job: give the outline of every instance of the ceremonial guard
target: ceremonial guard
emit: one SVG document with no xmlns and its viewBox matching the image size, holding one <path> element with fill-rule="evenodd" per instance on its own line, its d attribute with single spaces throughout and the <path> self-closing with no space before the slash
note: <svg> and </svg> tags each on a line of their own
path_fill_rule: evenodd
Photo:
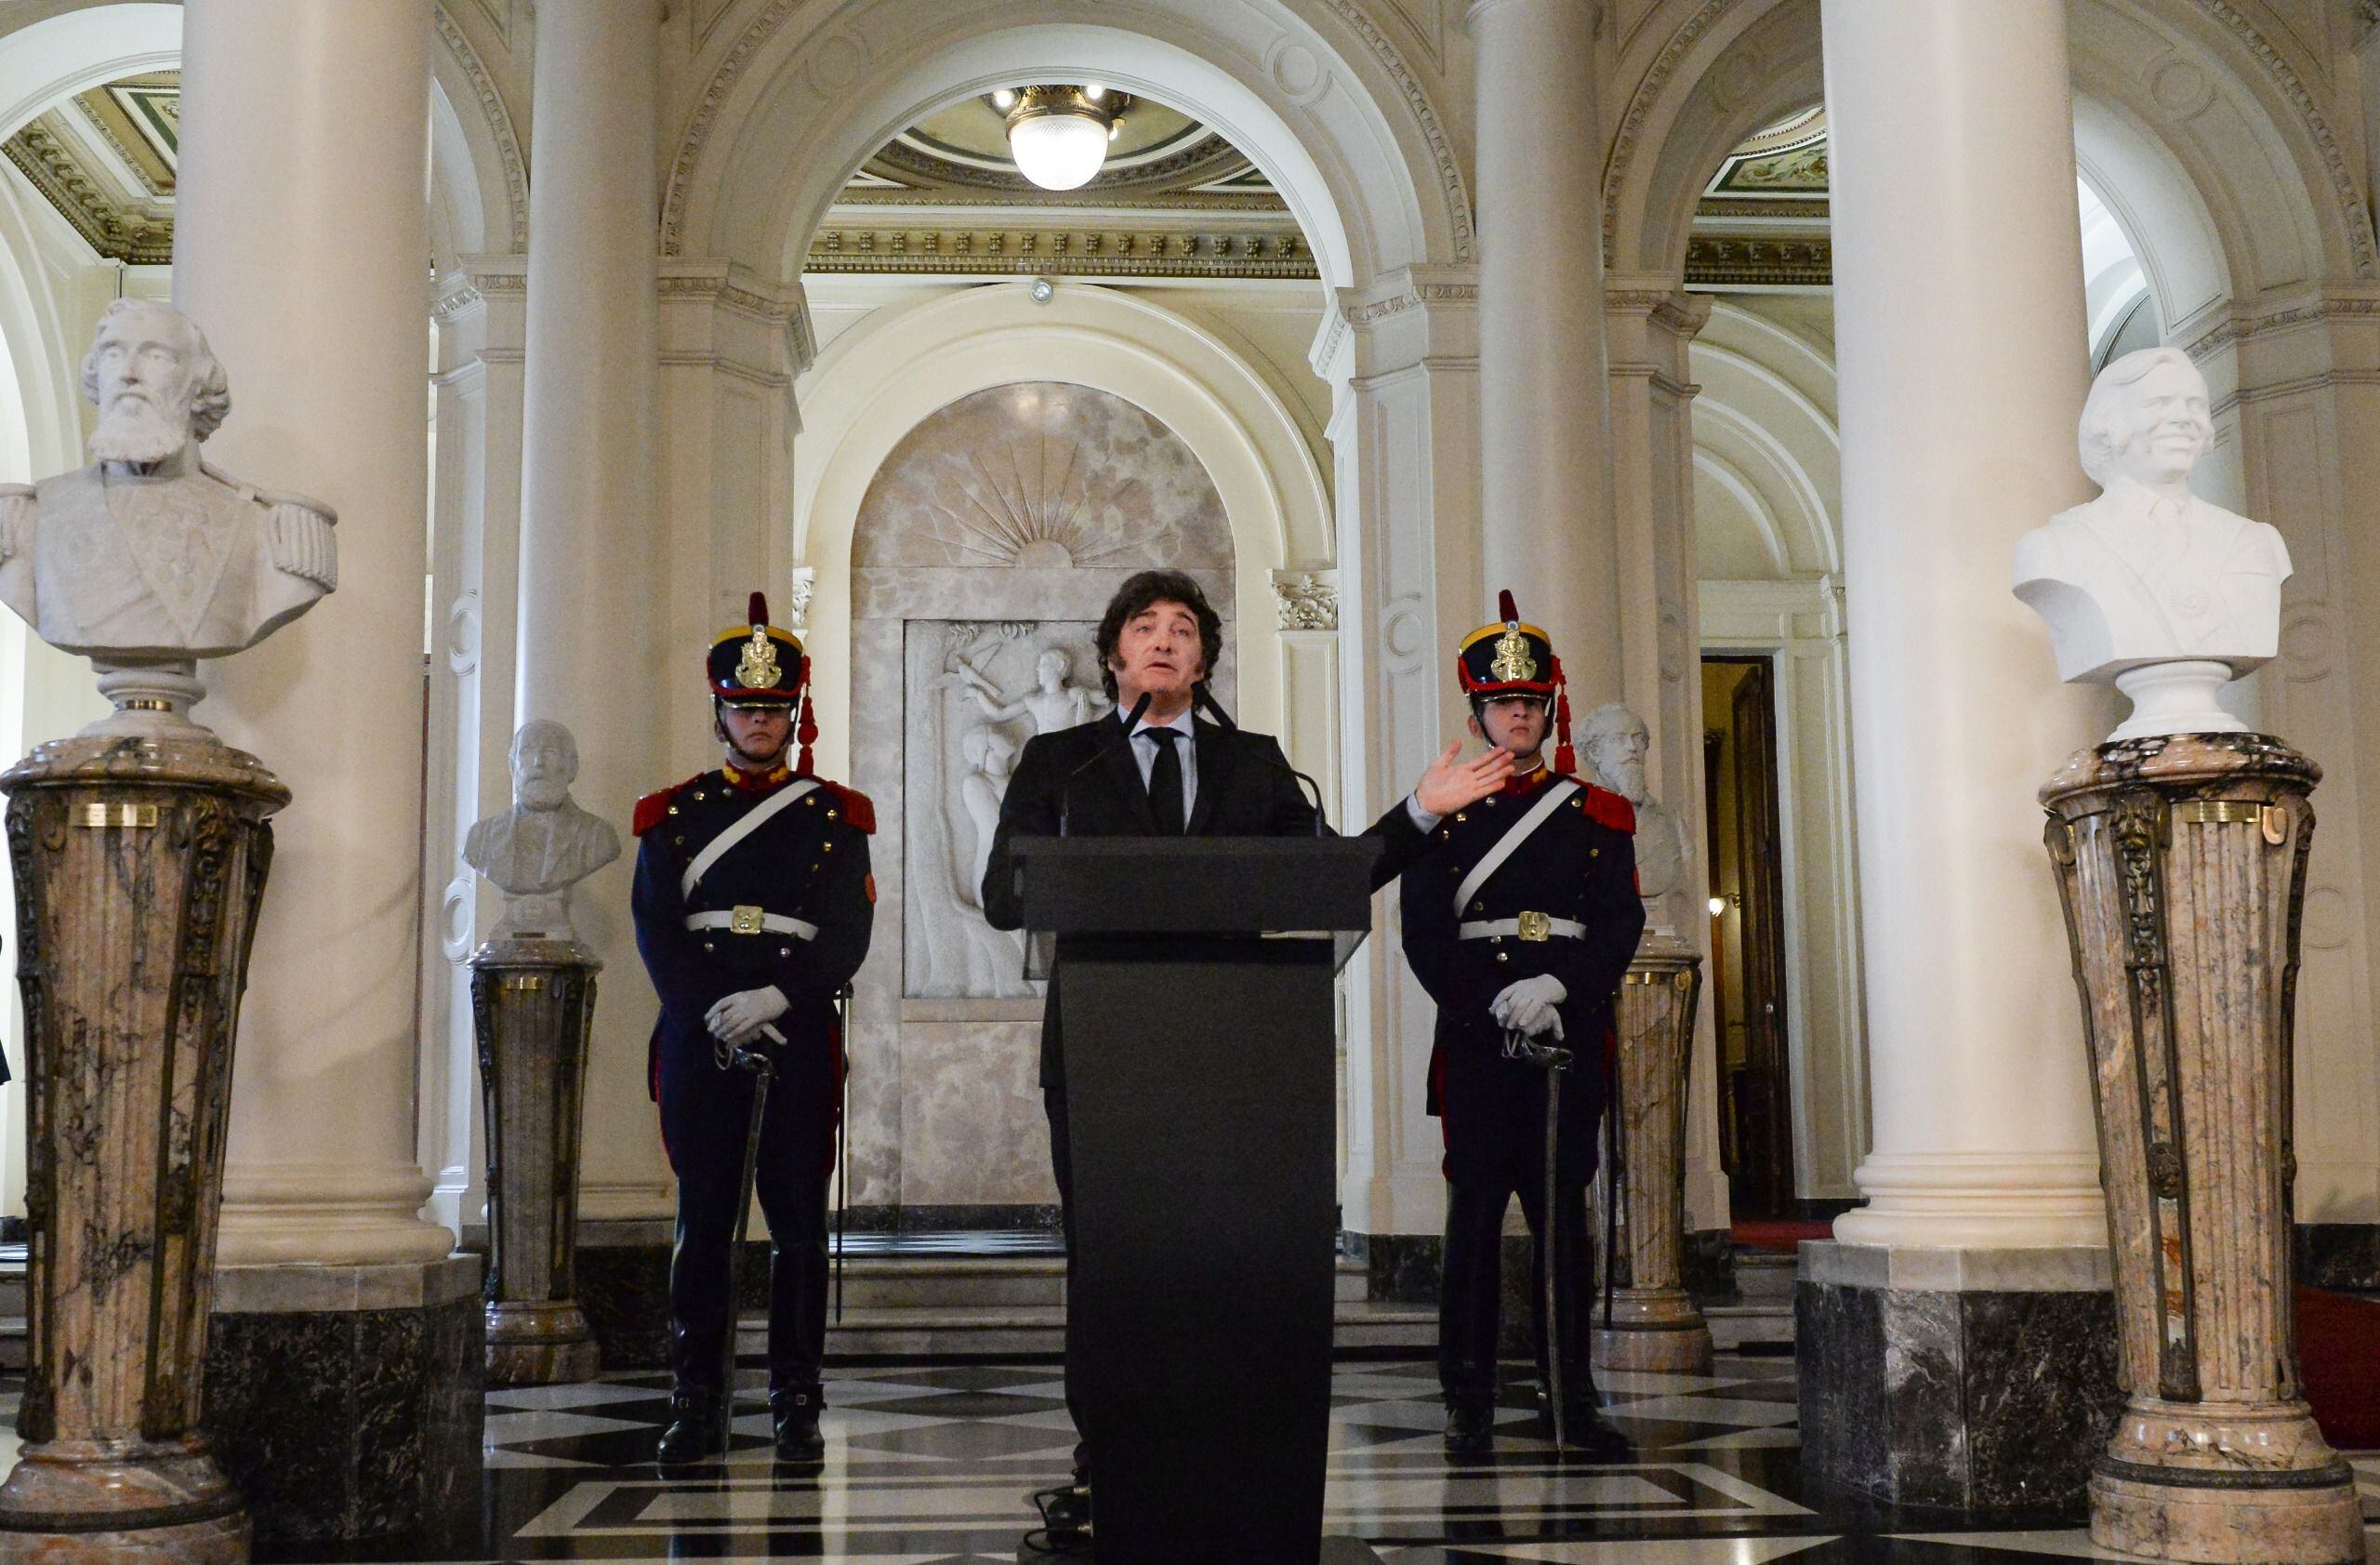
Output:
<svg viewBox="0 0 2380 1565">
<path fill-rule="evenodd" d="M 779 1458 L 817 1460 L 827 1267 L 826 1196 L 840 1121 L 844 1054 L 837 1000 L 866 955 L 875 897 L 866 840 L 875 823 L 867 797 L 813 775 L 809 664 L 796 637 L 768 623 L 764 597 L 752 594 L 748 621 L 720 633 L 709 650 L 707 673 L 723 765 L 638 802 L 632 827 L 641 842 L 632 899 L 638 944 L 662 1003 L 651 1046 L 650 1077 L 680 1194 L 670 1282 L 672 1416 L 656 1455 L 666 1466 L 697 1461 L 723 1451 L 733 1392 L 732 1253 L 755 1187 L 774 1240 L 768 1336 L 770 1401 Z M 788 738 L 799 738 L 799 760 L 787 763 Z"/>
<path fill-rule="evenodd" d="M 1427 1105 L 1443 1121 L 1448 1195 L 1438 1350 L 1449 1451 L 1474 1454 L 1489 1446 L 1497 1389 L 1501 1232 L 1508 1201 L 1517 1194 L 1535 1243 L 1532 1290 L 1540 1370 L 1557 1441 L 1596 1457 L 1624 1454 L 1627 1440 L 1604 1419 L 1590 1371 L 1588 1320 L 1593 1267 L 1585 1191 L 1596 1169 L 1598 1121 L 1607 1100 L 1613 1004 L 1646 920 L 1635 888 L 1631 804 L 1574 776 L 1566 684 L 1546 632 L 1520 621 L 1510 591 L 1500 594 L 1502 621 L 1470 632 L 1459 649 L 1457 677 L 1472 706 L 1471 732 L 1514 758 L 1503 790 L 1445 818 L 1435 829 L 1444 850 L 1418 860 L 1400 878 L 1403 945 L 1411 968 L 1438 1008 Z M 1540 757 L 1550 725 L 1560 729 L 1553 767 Z"/>
</svg>

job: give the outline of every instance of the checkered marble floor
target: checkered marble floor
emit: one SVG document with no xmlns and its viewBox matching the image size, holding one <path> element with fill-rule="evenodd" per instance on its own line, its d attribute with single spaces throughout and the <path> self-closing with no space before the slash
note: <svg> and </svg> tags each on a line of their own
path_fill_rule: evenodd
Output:
<svg viewBox="0 0 2380 1565">
<path fill-rule="evenodd" d="M 649 1460 L 666 1409 L 667 1377 L 628 1373 L 581 1386 L 490 1393 L 486 1409 L 488 1497 L 476 1541 L 371 1558 L 469 1562 L 559 1560 L 742 1562 L 795 1557 L 860 1565 L 955 1565 L 1016 1561 L 1021 1535 L 1035 1521 L 1026 1494 L 1065 1478 L 1074 1437 L 1052 1364 L 970 1364 L 842 1370 L 826 1386 L 828 1457 L 822 1469 L 775 1469 L 757 1373 L 725 1459 L 664 1479 Z M 2104 1558 L 2078 1531 L 1944 1533 L 1900 1519 L 1846 1512 L 1804 1495 L 1798 1471 L 1792 1366 L 1787 1359 L 1724 1357 L 1711 1376 L 1606 1373 L 1611 1417 L 1639 1443 L 1633 1461 L 1599 1466 L 1555 1462 L 1524 1383 L 1505 1395 L 1492 1454 L 1457 1465 L 1443 1454 L 1434 1367 L 1414 1361 L 1343 1362 L 1336 1371 L 1326 1529 L 1367 1541 L 1389 1565 L 1755 1565 L 1771 1560 L 1897 1565 L 2034 1565 L 2043 1558 Z M 2380 1455 L 2359 1461 L 2370 1517 L 2380 1520 Z"/>
</svg>

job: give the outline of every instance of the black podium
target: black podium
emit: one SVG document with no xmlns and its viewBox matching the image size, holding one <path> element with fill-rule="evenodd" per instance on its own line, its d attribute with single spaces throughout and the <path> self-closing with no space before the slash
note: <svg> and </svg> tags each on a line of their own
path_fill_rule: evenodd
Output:
<svg viewBox="0 0 2380 1565">
<path fill-rule="evenodd" d="M 1361 838 L 1091 838 L 1017 841 L 1014 852 L 1026 927 L 1056 935 L 1053 978 L 1068 1099 L 1072 1176 L 1070 1293 L 1078 1392 L 1092 1457 L 1093 1530 L 1101 1565 L 1312 1564 L 1320 1557 L 1329 1424 L 1335 1232 L 1335 974 L 1370 926 L 1368 874 L 1380 846 Z"/>
</svg>

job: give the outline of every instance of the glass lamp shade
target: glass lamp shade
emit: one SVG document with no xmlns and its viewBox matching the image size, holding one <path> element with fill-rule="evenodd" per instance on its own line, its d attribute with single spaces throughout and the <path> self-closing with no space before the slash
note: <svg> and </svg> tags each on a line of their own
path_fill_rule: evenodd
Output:
<svg viewBox="0 0 2380 1565">
<path fill-rule="evenodd" d="M 1061 192 L 1078 188 L 1096 176 L 1104 163 L 1109 139 L 1107 127 L 1092 118 L 1074 113 L 1048 113 L 1019 121 L 1008 131 L 1012 151 L 1020 170 L 1035 186 Z"/>
</svg>

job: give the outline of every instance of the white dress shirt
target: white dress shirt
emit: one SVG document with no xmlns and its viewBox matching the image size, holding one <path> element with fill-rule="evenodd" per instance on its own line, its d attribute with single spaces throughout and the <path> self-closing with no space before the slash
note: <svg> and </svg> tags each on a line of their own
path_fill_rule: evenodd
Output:
<svg viewBox="0 0 2380 1565">
<path fill-rule="evenodd" d="M 1151 727 L 1167 727 L 1183 736 L 1175 744 L 1182 770 L 1183 822 L 1190 820 L 1196 804 L 1198 776 L 1195 755 L 1196 733 L 1192 710 L 1186 709 L 1167 723 L 1152 723 L 1144 718 L 1130 732 L 1130 749 L 1144 788 L 1150 784 L 1158 747 L 1165 742 L 1147 736 Z M 1435 829 L 1442 817 L 1421 810 L 1415 796 L 1408 794 L 1405 802 L 1408 815 L 1417 829 L 1425 833 Z"/>
</svg>

